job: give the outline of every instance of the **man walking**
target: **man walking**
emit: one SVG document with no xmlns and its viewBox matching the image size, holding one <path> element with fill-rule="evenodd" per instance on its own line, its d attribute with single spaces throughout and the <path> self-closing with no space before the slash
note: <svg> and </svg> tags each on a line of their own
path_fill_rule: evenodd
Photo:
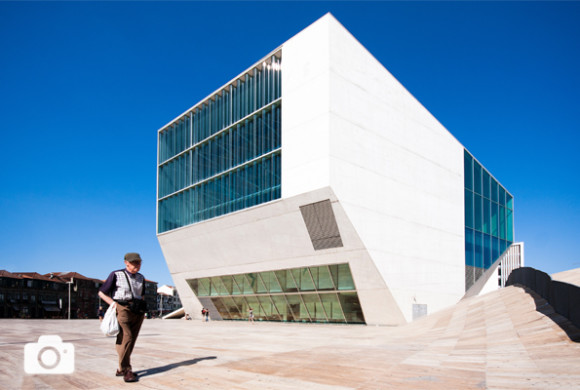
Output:
<svg viewBox="0 0 580 390">
<path fill-rule="evenodd" d="M 116 376 L 123 376 L 125 382 L 136 382 L 138 379 L 136 374 L 132 372 L 131 361 L 131 355 L 141 327 L 144 317 L 145 310 L 138 307 L 137 303 L 143 299 L 145 284 L 145 279 L 143 275 L 139 273 L 141 266 L 141 256 L 137 253 L 127 253 L 124 258 L 125 268 L 123 269 L 111 272 L 104 284 L 101 287 L 98 294 L 104 301 L 110 305 L 117 302 L 116 312 L 120 330 L 116 340 L 116 348 L 119 359 L 119 368 L 117 369 Z"/>
</svg>

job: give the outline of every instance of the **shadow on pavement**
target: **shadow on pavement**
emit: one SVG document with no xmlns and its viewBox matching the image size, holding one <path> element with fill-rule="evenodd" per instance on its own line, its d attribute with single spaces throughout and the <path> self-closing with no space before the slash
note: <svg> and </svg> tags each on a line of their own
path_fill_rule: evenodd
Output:
<svg viewBox="0 0 580 390">
<path fill-rule="evenodd" d="M 215 356 L 207 356 L 209 357 L 204 357 L 187 360 L 180 362 L 176 363 L 172 363 L 164 366 L 147 369 L 134 372 L 140 377 L 143 377 L 160 373 L 168 371 L 178 367 L 187 366 L 192 365 L 204 360 L 212 360 L 218 358 Z"/>
</svg>

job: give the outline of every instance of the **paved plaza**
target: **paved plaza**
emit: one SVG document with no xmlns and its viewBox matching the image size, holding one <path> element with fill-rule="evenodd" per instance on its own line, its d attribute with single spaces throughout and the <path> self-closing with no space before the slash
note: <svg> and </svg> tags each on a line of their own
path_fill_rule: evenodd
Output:
<svg viewBox="0 0 580 390">
<path fill-rule="evenodd" d="M 141 376 L 138 383 L 124 383 L 122 379 L 114 376 L 117 360 L 113 339 L 100 335 L 98 320 L 0 320 L 0 389 L 183 389 L 446 389 L 580 389 L 580 344 L 569 339 L 578 337 L 577 330 L 538 299 L 534 298 L 521 288 L 510 287 L 496 292 L 462 301 L 456 306 L 401 327 L 386 327 L 268 323 L 186 321 L 182 320 L 146 320 L 133 355 L 133 369 Z M 73 374 L 31 375 L 24 373 L 24 346 L 28 343 L 36 343 L 40 335 L 57 335 L 75 347 L 75 370 Z"/>
</svg>

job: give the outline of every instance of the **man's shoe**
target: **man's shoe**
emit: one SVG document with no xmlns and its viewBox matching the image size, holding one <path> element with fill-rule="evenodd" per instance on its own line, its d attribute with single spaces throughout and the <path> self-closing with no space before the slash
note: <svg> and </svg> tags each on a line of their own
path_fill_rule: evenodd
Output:
<svg viewBox="0 0 580 390">
<path fill-rule="evenodd" d="M 125 371 L 123 370 L 118 370 L 117 368 L 115 376 L 116 375 L 118 377 L 123 376 L 125 375 Z"/>
<path fill-rule="evenodd" d="M 137 382 L 138 380 L 138 378 L 136 374 L 135 374 L 130 370 L 128 370 L 124 375 L 124 381 L 127 382 Z"/>
</svg>

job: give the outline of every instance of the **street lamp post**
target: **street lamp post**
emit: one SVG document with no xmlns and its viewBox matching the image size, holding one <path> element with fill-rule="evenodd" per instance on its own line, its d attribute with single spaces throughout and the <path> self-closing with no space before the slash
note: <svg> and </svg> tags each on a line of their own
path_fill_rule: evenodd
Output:
<svg viewBox="0 0 580 390">
<path fill-rule="evenodd" d="M 71 280 L 67 282 L 68 286 L 68 319 L 69 321 L 71 317 L 70 313 L 71 307 L 71 284 L 75 283 L 74 282 L 74 278 L 71 278 Z"/>
</svg>

